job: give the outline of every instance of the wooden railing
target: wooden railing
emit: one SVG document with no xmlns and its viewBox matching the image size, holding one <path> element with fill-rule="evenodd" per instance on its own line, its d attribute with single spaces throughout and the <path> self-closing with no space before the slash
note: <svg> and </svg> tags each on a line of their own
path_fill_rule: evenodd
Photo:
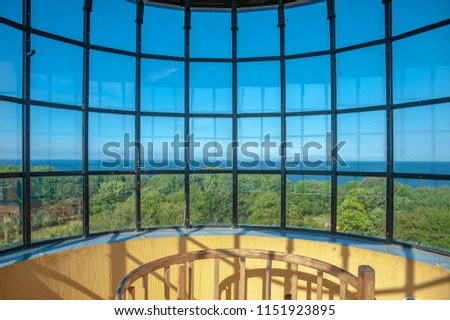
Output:
<svg viewBox="0 0 450 320">
<path fill-rule="evenodd" d="M 177 296 L 178 300 L 193 299 L 194 295 L 194 266 L 196 260 L 214 259 L 214 293 L 213 298 L 216 300 L 220 299 L 220 259 L 234 258 L 239 260 L 239 283 L 238 300 L 245 300 L 247 287 L 246 270 L 246 259 L 266 259 L 265 278 L 263 291 L 265 300 L 271 300 L 272 268 L 272 261 L 287 262 L 290 266 L 290 290 L 289 299 L 297 300 L 299 266 L 311 268 L 316 270 L 316 300 L 323 300 L 324 274 L 328 274 L 338 279 L 339 283 L 339 299 L 347 299 L 348 286 L 353 288 L 356 293 L 356 298 L 360 300 L 375 300 L 374 294 L 375 272 L 370 266 L 359 266 L 358 277 L 341 268 L 322 261 L 293 254 L 269 251 L 241 249 L 212 249 L 183 253 L 158 259 L 136 268 L 123 278 L 116 291 L 116 300 L 136 299 L 135 291 L 139 280 L 143 299 L 149 299 L 148 280 L 149 274 L 160 269 L 164 268 L 164 288 L 165 298 L 169 300 L 170 280 L 170 268 L 175 265 L 178 269 L 178 277 Z"/>
</svg>

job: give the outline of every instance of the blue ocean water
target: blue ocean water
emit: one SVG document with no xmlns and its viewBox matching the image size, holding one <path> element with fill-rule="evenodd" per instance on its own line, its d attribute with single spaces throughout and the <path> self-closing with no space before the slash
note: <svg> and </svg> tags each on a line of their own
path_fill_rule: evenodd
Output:
<svg viewBox="0 0 450 320">
<path fill-rule="evenodd" d="M 430 174 L 450 174 L 450 162 L 411 162 L 395 162 L 393 170 L 397 173 Z M 304 164 L 294 166 L 287 163 L 288 171 L 287 178 L 294 183 L 301 180 L 314 180 L 325 181 L 330 179 L 328 172 L 332 169 L 324 163 L 320 166 L 316 167 L 310 167 Z M 54 168 L 58 171 L 82 171 L 82 162 L 79 160 L 35 160 L 31 162 L 31 166 L 50 166 Z M 386 162 L 348 162 L 346 166 L 339 166 L 337 171 L 354 172 L 385 172 L 386 168 Z M 134 160 L 131 160 L 127 163 L 123 162 L 116 166 L 110 167 L 98 160 L 91 160 L 89 163 L 89 170 L 94 171 L 123 170 L 134 170 L 135 164 Z M 425 186 L 438 187 L 445 185 L 450 185 L 450 181 L 444 180 L 400 179 L 396 179 L 396 181 L 415 187 Z M 263 163 L 251 168 L 239 164 L 239 169 L 250 170 L 275 170 L 280 169 L 281 165 L 278 161 L 274 166 L 269 166 Z M 302 175 L 290 174 L 288 170 L 313 170 L 324 171 L 324 175 Z M 172 162 L 163 168 L 151 168 L 148 164 L 142 167 L 146 170 L 157 169 L 173 170 L 171 169 L 183 169 Z M 352 180 L 361 180 L 365 177 L 353 176 L 339 176 L 338 183 L 342 184 Z M 20 160 L 0 160 L 0 167 L 5 166 L 21 166 Z M 232 169 L 231 162 L 225 162 L 217 167 L 227 169 Z M 193 169 L 201 169 L 207 166 L 201 165 Z"/>
</svg>

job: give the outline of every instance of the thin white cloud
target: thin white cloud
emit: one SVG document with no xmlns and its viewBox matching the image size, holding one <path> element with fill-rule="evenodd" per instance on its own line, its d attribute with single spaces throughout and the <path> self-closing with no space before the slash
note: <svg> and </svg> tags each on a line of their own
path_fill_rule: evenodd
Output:
<svg viewBox="0 0 450 320">
<path fill-rule="evenodd" d="M 169 68 L 161 71 L 157 71 L 148 75 L 146 78 L 147 81 L 153 82 L 157 82 L 157 81 L 168 77 L 179 70 L 178 68 Z"/>
</svg>

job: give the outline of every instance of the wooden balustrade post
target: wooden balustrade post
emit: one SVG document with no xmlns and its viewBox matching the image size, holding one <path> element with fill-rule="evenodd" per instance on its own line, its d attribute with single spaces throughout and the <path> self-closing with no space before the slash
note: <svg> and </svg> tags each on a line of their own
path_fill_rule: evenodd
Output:
<svg viewBox="0 0 450 320">
<path fill-rule="evenodd" d="M 130 286 L 129 288 L 128 286 L 127 293 L 127 300 L 135 300 L 135 288 L 134 286 Z"/>
<path fill-rule="evenodd" d="M 239 258 L 240 270 L 239 290 L 239 300 L 246 300 L 246 261 L 245 257 L 241 257 Z"/>
<path fill-rule="evenodd" d="M 365 265 L 361 265 L 358 269 L 358 300 L 375 300 L 375 271 L 372 267 Z"/>
<path fill-rule="evenodd" d="M 164 295 L 166 300 L 170 300 L 170 266 L 166 266 L 165 268 L 164 266 Z"/>
<path fill-rule="evenodd" d="M 143 298 L 144 300 L 148 300 L 148 274 L 145 274 L 142 278 L 142 284 Z"/>
<path fill-rule="evenodd" d="M 214 282 L 213 287 L 214 285 L 214 294 L 213 299 L 215 300 L 219 300 L 220 298 L 220 293 L 219 289 L 220 283 L 220 260 L 216 258 L 215 260 L 214 258 Z"/>
<path fill-rule="evenodd" d="M 293 300 L 297 300 L 298 281 L 298 265 L 296 264 L 291 264 L 291 299 Z"/>
<path fill-rule="evenodd" d="M 322 300 L 323 284 L 323 273 L 322 271 L 318 271 L 317 274 L 317 287 L 316 291 L 317 295 L 317 300 Z"/>
<path fill-rule="evenodd" d="M 178 264 L 179 275 L 178 280 L 178 300 L 185 300 L 186 298 L 186 264 L 184 263 L 180 263 L 182 264 Z"/>
<path fill-rule="evenodd" d="M 265 300 L 271 300 L 271 281 L 272 275 L 271 277 L 272 269 L 272 260 L 268 259 L 266 263 L 266 275 L 265 280 L 266 278 L 265 289 Z"/>
<path fill-rule="evenodd" d="M 194 298 L 194 262 L 192 261 L 190 261 L 188 265 L 189 286 L 188 291 L 188 298 L 189 300 L 193 300 Z"/>
</svg>

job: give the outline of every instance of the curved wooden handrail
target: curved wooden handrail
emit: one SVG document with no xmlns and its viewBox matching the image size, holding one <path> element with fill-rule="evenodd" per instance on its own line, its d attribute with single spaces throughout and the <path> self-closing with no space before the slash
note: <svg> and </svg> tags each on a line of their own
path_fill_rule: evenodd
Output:
<svg viewBox="0 0 450 320">
<path fill-rule="evenodd" d="M 198 260 L 215 259 L 215 268 L 218 269 L 218 265 L 218 259 L 231 258 L 239 258 L 241 269 L 241 281 L 245 281 L 245 259 L 263 259 L 268 261 L 267 270 L 270 278 L 271 261 L 278 261 L 288 263 L 292 265 L 291 270 L 295 276 L 295 288 L 297 288 L 297 278 L 298 266 L 303 266 L 316 269 L 318 273 L 318 283 L 323 281 L 323 273 L 326 273 L 337 278 L 341 281 L 341 298 L 344 290 L 344 299 L 347 284 L 352 287 L 358 292 L 358 299 L 374 299 L 374 270 L 368 266 L 360 266 L 358 277 L 343 269 L 323 261 L 307 257 L 286 253 L 271 251 L 244 249 L 210 249 L 183 253 L 161 258 L 145 264 L 135 269 L 123 278 L 118 287 L 116 293 L 116 300 L 123 300 L 135 289 L 131 285 L 141 278 L 147 279 L 148 274 L 162 268 L 168 269 L 171 265 L 179 265 L 185 274 L 185 264 Z M 215 285 L 218 285 L 218 270 L 215 276 Z M 240 295 L 241 299 L 245 295 Z M 180 282 L 183 287 L 185 284 Z M 130 295 L 135 296 L 134 292 Z M 215 298 L 219 299 L 216 294 Z"/>
</svg>

